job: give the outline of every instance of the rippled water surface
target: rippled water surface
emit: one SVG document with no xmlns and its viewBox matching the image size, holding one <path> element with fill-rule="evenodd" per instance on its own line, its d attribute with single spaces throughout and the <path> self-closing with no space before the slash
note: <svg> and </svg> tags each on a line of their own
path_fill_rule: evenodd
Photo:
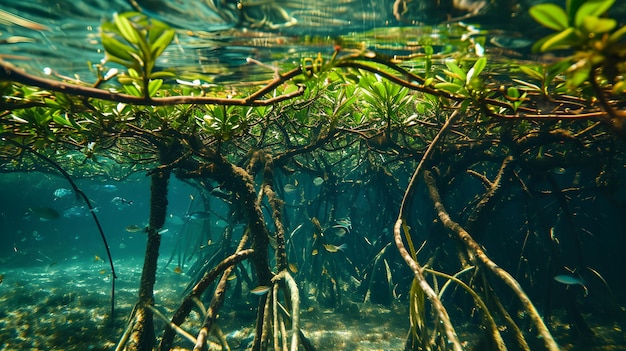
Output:
<svg viewBox="0 0 626 351">
<path fill-rule="evenodd" d="M 236 2 L 211 0 L 199 1 L 185 0 L 173 1 L 99 0 L 58 2 L 45 0 L 23 1 L 4 1 L 3 10 L 41 26 L 36 28 L 0 18 L 0 54 L 2 58 L 37 74 L 49 74 L 80 79 L 87 82 L 94 81 L 93 64 L 101 62 L 104 56 L 100 40 L 100 24 L 116 13 L 139 10 L 178 29 L 176 39 L 158 61 L 159 68 L 174 70 L 183 78 L 196 79 L 220 83 L 255 82 L 271 78 L 273 73 L 270 68 L 247 62 L 247 57 L 286 70 L 300 64 L 305 57 L 315 57 L 319 54 L 328 59 L 337 47 L 347 50 L 364 47 L 385 53 L 404 55 L 421 51 L 423 44 L 433 45 L 437 51 L 451 51 L 450 39 L 459 39 L 467 29 L 465 24 L 445 24 L 433 27 L 418 23 L 416 19 L 442 20 L 454 11 L 433 10 L 426 6 L 422 14 L 398 21 L 394 15 L 392 1 L 347 0 L 337 1 L 322 0 L 313 2 L 301 1 L 268 1 L 270 5 L 245 7 L 243 11 L 237 8 Z"/>
</svg>

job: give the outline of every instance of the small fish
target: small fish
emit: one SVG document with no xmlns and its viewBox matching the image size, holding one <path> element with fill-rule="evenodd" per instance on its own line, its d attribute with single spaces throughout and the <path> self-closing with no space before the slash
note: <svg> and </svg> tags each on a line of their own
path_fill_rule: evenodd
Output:
<svg viewBox="0 0 626 351">
<path fill-rule="evenodd" d="M 173 272 L 177 274 L 181 274 L 183 272 L 181 268 L 179 267 L 181 266 L 178 266 L 174 268 L 173 271 Z"/>
<path fill-rule="evenodd" d="M 101 275 L 106 274 L 107 270 L 105 269 L 101 269 L 99 272 Z"/>
<path fill-rule="evenodd" d="M 124 249 L 128 247 L 127 246 L 125 243 L 120 243 L 119 246 L 120 249 Z"/>
<path fill-rule="evenodd" d="M 298 270 L 297 266 L 293 263 L 289 263 L 288 266 L 289 270 L 293 273 L 297 273 L 298 271 Z"/>
<path fill-rule="evenodd" d="M 63 188 L 59 188 L 54 191 L 55 200 L 61 198 L 65 197 L 71 194 L 73 192 L 69 189 Z"/>
<path fill-rule="evenodd" d="M 342 219 L 338 219 L 333 227 L 336 228 L 343 228 L 347 231 L 349 232 L 352 230 L 352 226 L 351 219 L 349 218 L 344 218 Z"/>
<path fill-rule="evenodd" d="M 94 262 L 102 261 L 104 260 L 97 255 L 95 255 L 94 260 Z"/>
<path fill-rule="evenodd" d="M 203 249 L 212 245 L 213 245 L 213 243 L 211 239 L 209 239 L 206 244 L 207 245 L 202 245 L 201 244 L 200 249 Z"/>
<path fill-rule="evenodd" d="M 318 251 L 319 250 L 315 249 L 313 251 L 312 249 L 311 255 L 313 256 L 318 255 Z"/>
<path fill-rule="evenodd" d="M 37 217 L 42 221 L 46 221 L 56 219 L 60 217 L 60 213 L 55 210 L 49 207 L 31 207 L 27 209 L 29 210 L 29 212 Z"/>
<path fill-rule="evenodd" d="M 555 276 L 554 275 L 553 279 L 558 282 L 569 286 L 570 285 L 580 285 L 584 290 L 584 296 L 587 296 L 588 292 L 585 281 L 581 278 L 566 274 L 563 274 Z"/>
<path fill-rule="evenodd" d="M 297 188 L 295 185 L 291 184 L 286 184 L 283 188 L 284 192 L 289 194 L 294 192 L 298 189 Z"/>
<path fill-rule="evenodd" d="M 345 243 L 338 246 L 330 244 L 323 244 L 324 248 L 329 252 L 331 253 L 335 253 L 339 251 L 344 251 L 347 247 L 347 243 L 346 245 Z"/>
<path fill-rule="evenodd" d="M 580 278 L 571 275 L 565 274 L 561 274 L 563 275 L 558 275 L 553 277 L 554 280 L 560 283 L 567 285 L 585 285 L 585 281 Z"/>
<path fill-rule="evenodd" d="M 128 200 L 121 197 L 115 197 L 110 201 L 113 203 L 119 206 L 123 205 L 127 205 L 129 206 L 133 204 L 133 200 Z"/>
<path fill-rule="evenodd" d="M 112 184 L 105 184 L 100 187 L 100 189 L 101 189 L 108 192 L 113 192 L 117 190 L 117 186 Z"/>
<path fill-rule="evenodd" d="M 168 228 L 164 228 L 160 230 L 157 233 L 157 234 L 162 235 L 168 232 L 169 230 Z"/>
<path fill-rule="evenodd" d="M 210 217 L 210 213 L 208 212 L 198 211 L 186 215 L 185 217 L 188 219 L 193 220 L 202 220 L 207 219 Z"/>
<path fill-rule="evenodd" d="M 352 229 L 352 225 L 350 219 L 348 218 L 349 219 L 345 219 L 337 220 L 335 225 L 332 226 L 333 229 L 335 229 L 335 234 L 340 237 L 346 234 L 346 233 L 350 233 Z"/>
<path fill-rule="evenodd" d="M 313 183 L 315 186 L 319 186 L 323 184 L 324 183 L 324 179 L 321 177 L 317 177 L 313 179 Z"/>
<path fill-rule="evenodd" d="M 250 291 L 251 293 L 256 295 L 261 296 L 269 292 L 270 288 L 271 287 L 261 285 L 256 287 Z"/>
<path fill-rule="evenodd" d="M 134 224 L 125 227 L 125 230 L 130 233 L 140 232 L 141 231 L 145 229 L 141 227 L 138 225 L 134 225 Z"/>
<path fill-rule="evenodd" d="M 61 215 L 65 218 L 79 217 L 87 215 L 89 215 L 89 212 L 86 206 L 80 206 L 76 205 L 78 206 L 73 206 L 64 210 Z"/>
<path fill-rule="evenodd" d="M 340 238 L 344 236 L 345 234 L 349 233 L 349 229 L 348 231 L 344 226 L 336 225 L 331 228 L 333 228 L 333 232 L 336 236 Z"/>
</svg>

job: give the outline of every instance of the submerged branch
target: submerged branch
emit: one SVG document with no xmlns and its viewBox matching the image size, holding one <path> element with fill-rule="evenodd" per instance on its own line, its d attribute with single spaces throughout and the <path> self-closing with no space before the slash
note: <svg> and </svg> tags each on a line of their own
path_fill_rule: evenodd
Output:
<svg viewBox="0 0 626 351">
<path fill-rule="evenodd" d="M 232 267 L 252 255 L 254 251 L 253 249 L 248 249 L 246 250 L 239 251 L 225 259 L 209 271 L 205 273 L 201 280 L 196 284 L 190 293 L 186 296 L 181 304 L 174 314 L 170 322 L 175 325 L 181 325 L 192 309 L 198 299 L 217 277 L 230 267 Z M 175 334 L 174 330 L 170 329 L 166 329 L 159 345 L 158 350 L 168 350 L 172 347 Z"/>
</svg>

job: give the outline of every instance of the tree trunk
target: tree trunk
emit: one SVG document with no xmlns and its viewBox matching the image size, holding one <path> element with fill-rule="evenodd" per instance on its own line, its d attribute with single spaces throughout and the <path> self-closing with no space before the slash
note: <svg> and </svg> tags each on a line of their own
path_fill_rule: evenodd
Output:
<svg viewBox="0 0 626 351">
<path fill-rule="evenodd" d="M 127 350 L 132 351 L 151 351 L 155 345 L 155 336 L 152 313 L 146 306 L 154 304 L 154 298 L 153 293 L 156 276 L 157 263 L 161 238 L 159 231 L 164 224 L 166 216 L 166 210 L 168 202 L 167 197 L 167 187 L 170 174 L 169 170 L 165 170 L 160 172 L 155 172 L 151 176 L 150 213 L 149 225 L 146 232 L 148 236 L 141 281 L 139 289 L 139 298 L 136 308 L 135 321 Z"/>
</svg>

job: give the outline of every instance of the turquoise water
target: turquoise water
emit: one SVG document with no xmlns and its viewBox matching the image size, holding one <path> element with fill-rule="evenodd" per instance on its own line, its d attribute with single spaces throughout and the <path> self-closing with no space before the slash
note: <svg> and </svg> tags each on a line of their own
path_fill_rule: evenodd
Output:
<svg viewBox="0 0 626 351">
<path fill-rule="evenodd" d="M 528 21 L 526 1 L 504 16 L 494 4 L 473 14 L 467 9 L 453 9 L 450 2 L 418 2 L 398 19 L 393 10 L 394 1 L 270 1 L 241 12 L 234 1 L 12 1 L 4 1 L 2 9 L 45 27 L 0 23 L 0 57 L 36 75 L 94 83 L 93 67 L 103 59 L 98 25 L 116 13 L 138 9 L 177 28 L 177 38 L 157 62 L 158 69 L 173 69 L 184 81 L 198 79 L 215 84 L 243 86 L 256 85 L 273 77 L 275 68 L 286 70 L 300 65 L 304 57 L 331 56 L 337 45 L 348 51 L 362 47 L 392 56 L 422 53 L 425 41 L 438 53 L 449 54 L 475 44 L 469 38 L 481 39 L 485 50 L 497 60 L 534 60 L 529 44 L 546 33 Z M 33 172 L 3 173 L 13 169 L 8 159 L 0 175 L 0 350 L 114 350 L 136 301 L 145 250 L 149 209 L 150 187 L 146 164 L 95 174 L 79 173 L 87 167 L 76 167 L 76 183 L 89 199 L 94 208 L 75 196 L 68 182 L 55 171 L 25 156 Z M 371 170 L 347 157 L 333 168 L 344 177 L 328 188 L 329 175 L 285 170 L 276 177 L 277 188 L 285 203 L 285 221 L 290 241 L 290 269 L 301 287 L 302 331 L 317 350 L 403 350 L 410 324 L 407 297 L 413 276 L 396 252 L 390 234 L 399 196 L 413 168 L 401 159 L 392 183 L 382 174 L 371 175 Z M 606 174 L 621 180 L 624 175 L 622 158 L 616 156 L 598 175 L 575 163 L 569 168 L 542 169 L 528 176 L 515 171 L 512 184 L 524 189 L 503 198 L 484 225 L 487 251 L 502 266 L 515 273 L 543 313 L 549 313 L 551 330 L 564 350 L 626 350 L 623 270 L 625 182 L 617 180 L 615 188 L 597 190 Z M 244 235 L 242 220 L 229 212 L 228 194 L 208 178 L 186 183 L 172 176 L 157 271 L 155 302 L 160 311 L 169 318 L 212 259 L 224 254 L 221 244 L 231 244 Z M 220 314 L 220 327 L 232 350 L 245 350 L 251 341 L 258 301 L 249 263 L 231 275 L 232 295 Z M 454 259 L 443 242 L 449 233 L 442 230 L 426 194 L 419 194 L 416 201 L 415 240 L 428 242 L 425 251 Z M 456 290 L 445 296 L 464 347 L 481 349 L 480 317 L 467 297 Z M 539 272 L 554 242 L 562 252 L 563 266 L 573 267 L 579 258 L 578 245 L 584 249 L 586 263 L 599 274 L 582 266 L 580 276 L 558 272 Z M 559 202 L 546 196 L 554 188 L 544 180 L 551 175 L 563 189 L 579 227 L 585 229 L 581 240 L 573 240 Z M 475 201 L 454 203 L 457 198 L 472 198 L 484 190 L 476 179 L 461 179 L 450 196 L 452 209 L 467 215 Z M 595 334 L 593 338 L 579 338 L 563 305 L 567 295 Z M 506 305 L 524 330 L 533 350 L 541 344 L 524 313 L 505 292 Z M 89 160 L 82 151 L 58 155 L 101 170 L 110 162 L 99 156 Z M 114 301 L 111 294 L 113 278 L 109 259 L 92 214 L 100 220 L 117 274 Z M 314 239 L 316 215 L 331 242 L 320 245 Z M 194 311 L 189 318 L 189 330 L 194 334 L 203 317 Z M 372 164 L 387 165 L 394 153 L 377 153 Z M 177 342 L 181 349 L 192 349 L 190 343 L 182 339 Z M 161 319 L 156 321 L 157 336 L 165 327 Z M 594 191 L 577 193 L 581 183 Z M 492 168 L 473 167 L 489 175 Z M 526 228 L 529 221 L 539 228 Z M 262 64 L 249 63 L 249 57 Z"/>
</svg>

